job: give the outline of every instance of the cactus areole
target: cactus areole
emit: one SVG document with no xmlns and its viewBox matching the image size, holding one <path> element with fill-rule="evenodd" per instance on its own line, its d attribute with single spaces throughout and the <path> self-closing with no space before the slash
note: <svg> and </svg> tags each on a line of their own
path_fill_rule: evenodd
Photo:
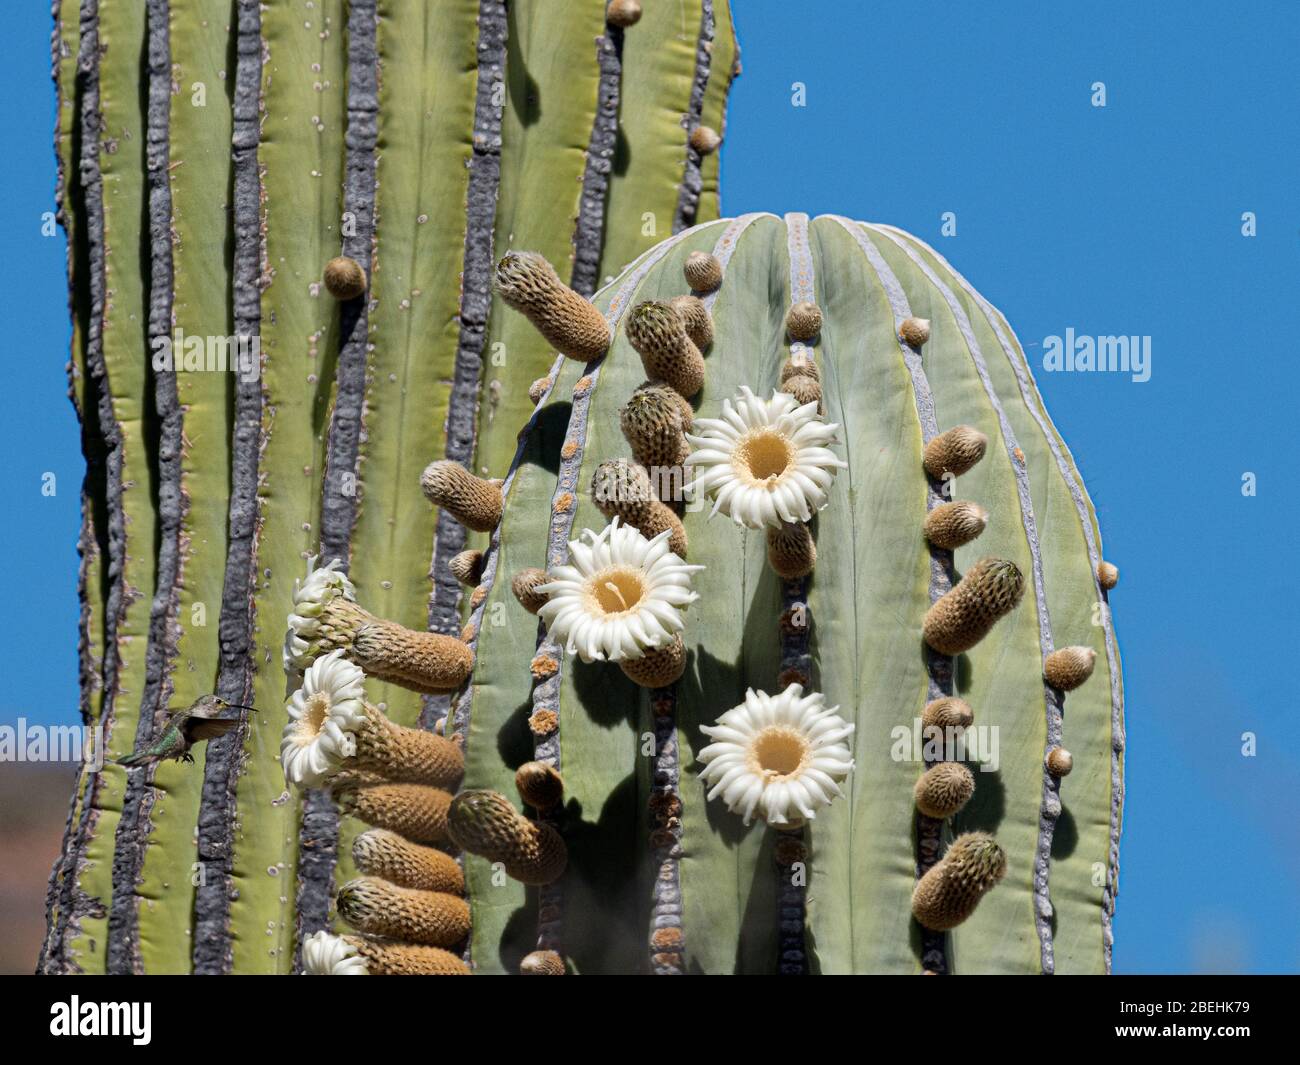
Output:
<svg viewBox="0 0 1300 1065">
<path fill-rule="evenodd" d="M 84 418 L 88 458 L 82 616 L 83 715 L 104 730 L 111 763 L 78 779 L 66 843 L 51 880 L 41 971 L 463 975 L 643 973 L 1107 973 L 1123 793 L 1123 690 L 1108 597 L 1118 584 L 1077 467 L 1050 420 L 1012 327 L 936 251 L 897 229 L 836 216 L 717 215 L 717 157 L 737 51 L 725 0 L 668 4 L 539 4 L 470 0 L 431 24 L 421 5 L 318 0 L 309 19 L 290 5 L 194 0 L 192 18 L 168 3 L 56 3 L 61 215 L 74 247 L 72 396 Z M 187 765 L 116 765 L 150 740 L 166 708 L 207 692 L 261 711 Z M 259 341 L 239 377 L 146 370 L 138 355 L 142 322 L 151 338 L 215 332 Z M 172 83 L 217 82 L 230 55 L 231 106 L 193 107 Z M 149 263 L 119 238 L 144 216 L 150 220 Z M 666 240 L 624 222 L 646 210 L 673 221 Z M 149 152 L 101 150 L 121 130 Z M 623 140 L 634 162 L 628 172 L 607 163 Z M 406 106 L 436 81 L 437 108 Z M 213 48 L 208 27 L 229 25 L 228 48 Z"/>
</svg>

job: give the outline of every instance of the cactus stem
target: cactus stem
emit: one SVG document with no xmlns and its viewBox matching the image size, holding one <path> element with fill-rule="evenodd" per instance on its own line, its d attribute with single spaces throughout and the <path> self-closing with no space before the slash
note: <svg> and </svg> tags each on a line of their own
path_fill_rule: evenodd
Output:
<svg viewBox="0 0 1300 1065">
<path fill-rule="evenodd" d="M 926 445 L 923 462 L 926 472 L 935 479 L 942 479 L 945 474 L 959 476 L 967 472 L 983 458 L 989 441 L 985 434 L 969 426 L 961 425 L 936 436 Z"/>
<path fill-rule="evenodd" d="M 467 528 L 479 532 L 490 532 L 500 520 L 503 504 L 501 482 L 478 478 L 457 461 L 437 460 L 426 467 L 421 478 L 422 489 L 430 502 L 446 511 Z"/>
<path fill-rule="evenodd" d="M 646 301 L 632 308 L 625 327 L 628 340 L 640 356 L 649 377 L 664 381 L 688 399 L 696 395 L 703 386 L 705 378 L 705 364 L 699 348 L 688 333 L 686 321 L 682 314 L 668 302 Z"/>
<path fill-rule="evenodd" d="M 985 833 L 975 832 L 956 837 L 942 860 L 935 864 L 917 883 L 912 896 L 912 913 L 922 927 L 935 931 L 946 931 L 958 926 L 972 914 L 983 896 L 1006 874 L 1006 854 L 993 838 Z"/>
<path fill-rule="evenodd" d="M 936 547 L 953 550 L 977 538 L 985 529 L 989 513 L 976 503 L 965 501 L 943 503 L 929 511 L 924 524 L 924 535 Z"/>
<path fill-rule="evenodd" d="M 470 913 L 468 903 L 458 896 L 448 893 L 405 888 L 376 877 L 361 877 L 348 882 L 339 889 L 336 901 L 339 915 L 356 929 L 369 934 L 390 937 L 399 941 L 446 948 L 459 943 L 470 931 Z"/>
<path fill-rule="evenodd" d="M 549 578 L 545 571 L 539 568 L 527 568 L 516 573 L 511 579 L 511 589 L 516 598 L 529 613 L 536 614 L 547 601 L 547 595 L 538 591 L 540 587 L 548 582 Z"/>
<path fill-rule="evenodd" d="M 528 885 L 547 885 L 560 878 L 567 863 L 567 849 L 558 832 L 549 824 L 531 821 L 516 810 L 503 795 L 489 790 L 472 789 L 463 791 L 453 799 L 448 814 L 448 830 L 453 840 L 463 849 L 493 862 L 501 862 L 507 875 Z"/>
<path fill-rule="evenodd" d="M 1068 692 L 1082 685 L 1092 674 L 1096 659 L 1096 652 L 1092 648 L 1083 646 L 1070 646 L 1053 651 L 1045 660 L 1043 674 L 1045 679 L 1051 686 L 1064 692 Z"/>
<path fill-rule="evenodd" d="M 331 296 L 340 301 L 349 301 L 361 296 L 366 290 L 366 276 L 363 267 L 354 259 L 341 255 L 330 260 L 326 265 L 323 272 L 324 285 Z"/>
<path fill-rule="evenodd" d="M 1016 607 L 1023 593 L 1024 579 L 1018 567 L 1010 561 L 987 558 L 977 563 L 954 588 L 933 604 L 925 616 L 923 627 L 924 638 L 932 649 L 942 655 L 956 655 L 971 649 L 990 632 L 997 621 Z"/>
<path fill-rule="evenodd" d="M 508 305 L 524 314 L 547 341 L 563 354 L 583 362 L 591 362 L 604 355 L 610 343 L 610 328 L 604 318 L 588 300 L 562 282 L 549 262 L 541 255 L 529 252 L 508 252 L 498 263 L 495 276 L 497 292 Z"/>
<path fill-rule="evenodd" d="M 414 843 L 387 829 L 371 828 L 355 837 L 352 848 L 353 860 L 358 870 L 365 875 L 382 878 L 402 887 L 463 895 L 465 890 L 464 875 L 459 863 L 444 851 Z"/>
<path fill-rule="evenodd" d="M 683 267 L 684 275 L 693 292 L 711 294 L 721 286 L 723 279 L 723 269 L 719 260 L 708 252 L 694 251 L 688 255 Z"/>
</svg>

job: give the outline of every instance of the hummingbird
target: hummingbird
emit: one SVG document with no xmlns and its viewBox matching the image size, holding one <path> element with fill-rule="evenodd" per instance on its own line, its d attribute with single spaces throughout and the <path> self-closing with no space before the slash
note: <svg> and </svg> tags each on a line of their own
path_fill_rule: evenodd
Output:
<svg viewBox="0 0 1300 1065">
<path fill-rule="evenodd" d="M 143 750 L 116 760 L 116 764 L 126 767 L 132 767 L 171 758 L 188 763 L 195 762 L 189 750 L 196 742 L 218 738 L 226 734 L 240 723 L 240 718 L 221 719 L 216 716 L 227 709 L 246 710 L 256 712 L 256 708 L 229 703 L 215 695 L 203 695 L 184 709 L 171 712 L 160 735 Z"/>
</svg>

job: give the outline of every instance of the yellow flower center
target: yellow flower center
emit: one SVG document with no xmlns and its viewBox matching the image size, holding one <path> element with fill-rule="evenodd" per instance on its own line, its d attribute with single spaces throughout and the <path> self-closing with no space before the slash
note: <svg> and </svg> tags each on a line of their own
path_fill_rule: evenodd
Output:
<svg viewBox="0 0 1300 1065">
<path fill-rule="evenodd" d="M 733 464 L 741 478 L 751 484 L 773 487 L 795 461 L 795 447 L 786 435 L 773 429 L 765 428 L 749 433 L 740 440 L 733 452 Z"/>
<path fill-rule="evenodd" d="M 797 775 L 804 769 L 810 754 L 810 746 L 805 736 L 797 730 L 786 726 L 769 726 L 758 733 L 750 745 L 749 762 L 751 770 L 762 775 L 768 782 Z"/>
<path fill-rule="evenodd" d="M 588 592 L 593 612 L 605 615 L 623 614 L 633 609 L 645 594 L 645 586 L 641 575 L 637 571 L 626 568 L 614 568 L 600 572 L 589 579 Z"/>
<path fill-rule="evenodd" d="M 319 735 L 328 716 L 331 705 L 330 696 L 324 692 L 317 692 L 308 699 L 306 706 L 306 711 L 299 721 L 298 730 L 299 741 L 303 743 L 309 743 Z"/>
</svg>

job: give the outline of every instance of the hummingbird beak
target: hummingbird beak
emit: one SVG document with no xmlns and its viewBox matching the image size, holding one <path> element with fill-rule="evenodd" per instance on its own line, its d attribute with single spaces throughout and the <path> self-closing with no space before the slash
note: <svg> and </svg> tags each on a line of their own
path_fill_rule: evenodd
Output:
<svg viewBox="0 0 1300 1065">
<path fill-rule="evenodd" d="M 234 709 L 246 710 L 254 712 L 258 712 L 256 707 L 244 706 L 237 704 L 231 704 L 227 703 L 225 708 Z"/>
</svg>

